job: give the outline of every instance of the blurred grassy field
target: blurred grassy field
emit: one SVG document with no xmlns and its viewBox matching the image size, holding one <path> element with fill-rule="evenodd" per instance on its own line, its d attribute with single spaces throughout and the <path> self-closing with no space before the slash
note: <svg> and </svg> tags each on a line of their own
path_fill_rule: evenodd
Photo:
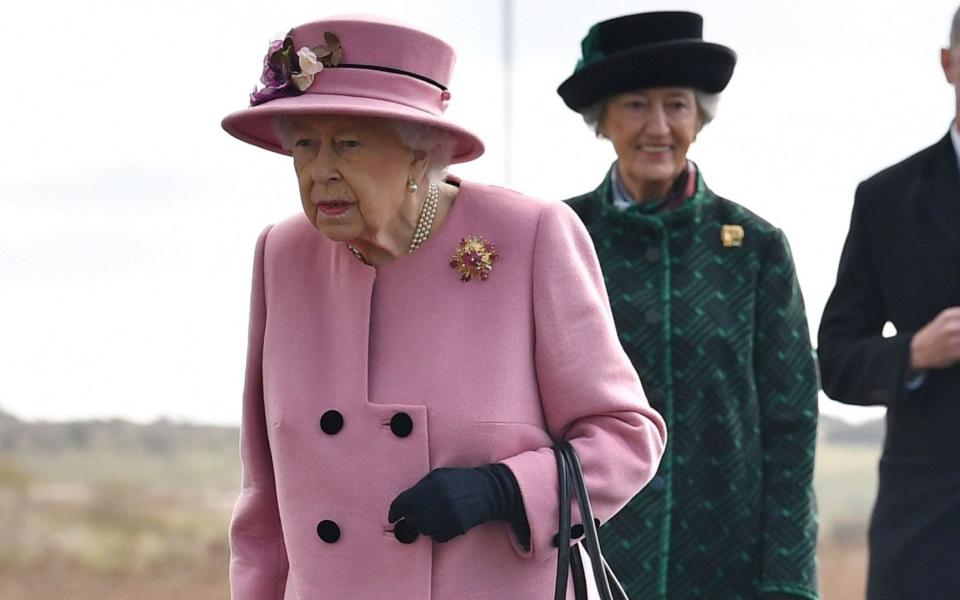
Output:
<svg viewBox="0 0 960 600">
<path fill-rule="evenodd" d="M 815 480 L 820 518 L 820 530 L 818 552 L 822 598 L 826 600 L 859 600 L 864 599 L 867 561 L 866 528 L 876 489 L 876 470 L 880 452 L 879 445 L 841 445 L 826 443 L 821 439 L 816 462 Z"/>
<path fill-rule="evenodd" d="M 231 507 L 240 481 L 236 429 L 160 423 L 143 427 L 116 421 L 64 425 L 19 423 L 0 419 L 0 599 L 5 600 L 160 600 L 222 600 L 228 598 L 226 533 Z M 866 564 L 865 528 L 876 484 L 877 443 L 862 442 L 839 444 L 822 440 L 818 452 L 816 481 L 821 517 L 820 562 L 823 600 L 855 600 L 862 598 Z"/>
<path fill-rule="evenodd" d="M 236 429 L 201 427 L 162 422 L 143 427 L 119 421 L 60 424 L 28 424 L 0 418 L 0 597 L 4 600 L 38 600 L 70 598 L 76 600 L 151 600 L 160 599 L 203 600 L 228 598 L 226 529 L 239 478 Z"/>
</svg>

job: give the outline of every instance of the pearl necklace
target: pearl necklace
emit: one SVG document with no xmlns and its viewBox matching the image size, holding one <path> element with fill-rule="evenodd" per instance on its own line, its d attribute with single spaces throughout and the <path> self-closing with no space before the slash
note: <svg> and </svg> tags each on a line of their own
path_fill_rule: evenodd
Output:
<svg viewBox="0 0 960 600">
<path fill-rule="evenodd" d="M 407 254 L 412 253 L 420 247 L 427 239 L 431 232 L 438 205 L 440 195 L 439 186 L 435 183 L 431 181 L 426 198 L 420 212 L 413 237 Z"/>
<path fill-rule="evenodd" d="M 427 195 L 418 218 L 413 238 L 408 250 L 408 254 L 412 253 L 420 247 L 428 238 L 432 230 L 433 224 L 436 214 L 440 196 L 439 186 L 435 183 L 431 183 L 428 189 Z M 365 264 L 369 264 L 363 254 L 353 244 L 348 244 L 347 247 L 356 258 Z"/>
<path fill-rule="evenodd" d="M 364 255 L 352 244 L 348 244 L 347 246 L 351 253 L 359 260 L 363 263 L 369 265 Z"/>
</svg>

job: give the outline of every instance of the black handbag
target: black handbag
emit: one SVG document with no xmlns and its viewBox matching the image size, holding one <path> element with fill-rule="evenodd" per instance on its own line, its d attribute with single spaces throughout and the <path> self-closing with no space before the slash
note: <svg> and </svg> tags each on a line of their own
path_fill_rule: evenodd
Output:
<svg viewBox="0 0 960 600">
<path fill-rule="evenodd" d="M 569 575 L 572 579 L 576 600 L 587 600 L 586 574 L 579 549 L 571 548 L 571 536 L 572 494 L 576 493 L 584 530 L 584 539 L 580 544 L 587 550 L 600 600 L 630 600 L 602 555 L 597 532 L 597 523 L 594 519 L 579 458 L 573 447 L 565 440 L 553 446 L 558 470 L 559 496 L 559 532 L 557 536 L 558 560 L 555 593 L 555 600 L 565 600 Z"/>
</svg>

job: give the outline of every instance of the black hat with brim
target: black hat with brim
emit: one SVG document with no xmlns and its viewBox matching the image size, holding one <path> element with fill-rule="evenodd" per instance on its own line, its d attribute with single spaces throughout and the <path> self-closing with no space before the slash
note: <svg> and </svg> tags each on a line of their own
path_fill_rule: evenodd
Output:
<svg viewBox="0 0 960 600">
<path fill-rule="evenodd" d="M 558 92 L 568 107 L 579 112 L 612 95 L 653 87 L 689 87 L 709 93 L 718 93 L 726 87 L 732 75 L 737 56 L 729 47 L 702 41 L 702 16 L 687 12 L 653 12 L 625 16 L 598 23 L 592 27 L 582 42 L 583 55 L 572 75 L 559 86 Z"/>
</svg>

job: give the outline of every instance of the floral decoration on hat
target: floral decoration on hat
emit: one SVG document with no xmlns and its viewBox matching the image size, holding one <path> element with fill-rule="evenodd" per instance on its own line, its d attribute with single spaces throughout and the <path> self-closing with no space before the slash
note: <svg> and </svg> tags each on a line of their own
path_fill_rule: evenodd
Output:
<svg viewBox="0 0 960 600">
<path fill-rule="evenodd" d="M 305 46 L 296 51 L 290 32 L 281 40 L 273 40 L 265 57 L 261 83 L 265 86 L 250 95 L 250 105 L 255 106 L 276 98 L 299 95 L 311 85 L 316 74 L 326 67 L 334 67 L 340 65 L 343 50 L 339 38 L 331 32 L 325 32 L 324 37 L 325 45 L 309 48 Z"/>
<path fill-rule="evenodd" d="M 495 262 L 499 257 L 494 244 L 479 236 L 470 236 L 461 239 L 449 264 L 451 268 L 455 268 L 461 281 L 466 282 L 478 277 L 482 281 L 487 280 Z"/>
</svg>

